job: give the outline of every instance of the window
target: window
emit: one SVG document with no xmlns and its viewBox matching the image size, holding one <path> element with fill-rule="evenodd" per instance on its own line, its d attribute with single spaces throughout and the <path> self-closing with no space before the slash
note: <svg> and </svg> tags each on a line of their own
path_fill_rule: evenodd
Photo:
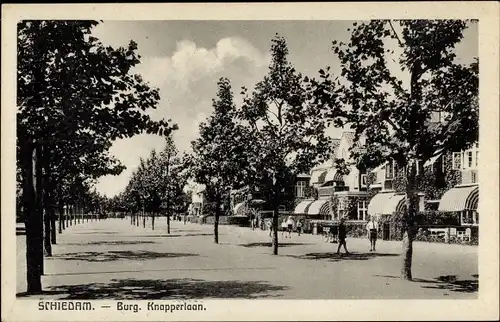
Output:
<svg viewBox="0 0 500 322">
<path fill-rule="evenodd" d="M 473 153 L 472 151 L 468 151 L 467 154 L 468 168 L 472 168 L 473 166 Z"/>
<path fill-rule="evenodd" d="M 367 206 L 366 201 L 359 201 L 357 207 L 357 220 L 366 220 L 367 208 Z"/>
<path fill-rule="evenodd" d="M 365 174 L 361 174 L 361 187 L 366 187 L 367 185 L 367 175 Z"/>
<path fill-rule="evenodd" d="M 462 154 L 459 152 L 453 152 L 452 169 L 455 170 L 460 170 L 462 167 Z"/>
<path fill-rule="evenodd" d="M 423 162 L 422 164 L 421 160 L 416 160 L 415 163 L 416 175 L 419 175 L 423 173 Z"/>
<path fill-rule="evenodd" d="M 473 170 L 471 173 L 471 183 L 477 183 L 477 172 Z"/>
<path fill-rule="evenodd" d="M 305 181 L 299 181 L 296 183 L 295 190 L 295 195 L 297 198 L 301 198 L 305 197 L 305 193 L 306 183 Z"/>
<path fill-rule="evenodd" d="M 394 175 L 393 166 L 392 162 L 388 162 L 386 165 L 386 172 L 385 170 L 386 175 L 386 179 L 393 179 Z"/>
<path fill-rule="evenodd" d="M 478 167 L 479 163 L 479 151 L 476 151 L 476 162 L 475 160 L 476 164 L 476 167 Z"/>
<path fill-rule="evenodd" d="M 441 158 L 441 167 L 442 173 L 446 173 L 446 156 L 444 153 Z"/>
</svg>

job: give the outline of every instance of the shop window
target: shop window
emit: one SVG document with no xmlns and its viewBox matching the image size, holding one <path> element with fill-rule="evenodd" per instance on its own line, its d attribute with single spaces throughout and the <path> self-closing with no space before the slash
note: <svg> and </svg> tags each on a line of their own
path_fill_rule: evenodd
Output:
<svg viewBox="0 0 500 322">
<path fill-rule="evenodd" d="M 462 153 L 458 152 L 453 152 L 452 165 L 452 169 L 455 170 L 460 170 L 462 167 Z"/>
<path fill-rule="evenodd" d="M 365 201 L 359 201 L 357 207 L 357 220 L 361 220 L 365 221 L 366 220 L 367 210 L 367 202 Z"/>
</svg>

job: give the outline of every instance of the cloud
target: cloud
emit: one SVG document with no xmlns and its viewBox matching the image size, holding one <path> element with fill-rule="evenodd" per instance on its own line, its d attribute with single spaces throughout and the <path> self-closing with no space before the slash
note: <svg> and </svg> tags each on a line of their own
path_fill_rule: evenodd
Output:
<svg viewBox="0 0 500 322">
<path fill-rule="evenodd" d="M 267 66 L 269 59 L 268 55 L 262 54 L 245 39 L 237 37 L 232 37 L 219 40 L 214 48 L 209 49 L 197 46 L 194 42 L 188 40 L 184 40 L 177 42 L 176 50 L 171 56 L 165 57 L 145 57 L 144 63 L 138 66 L 137 71 L 143 74 L 144 78 L 150 82 L 155 86 L 162 88 L 167 85 L 172 86 L 177 90 L 183 91 L 187 91 L 193 83 L 221 72 L 233 63 L 247 63 L 256 68 Z"/>
<path fill-rule="evenodd" d="M 141 64 L 135 68 L 134 72 L 142 75 L 143 79 L 159 89 L 161 98 L 157 109 L 149 112 L 153 119 L 169 118 L 180 127 L 174 134 L 174 141 L 180 152 L 190 151 L 190 142 L 198 138 L 198 125 L 209 116 L 212 110 L 212 99 L 216 97 L 217 81 L 220 77 L 228 77 L 232 82 L 236 102 L 239 101 L 239 88 L 244 85 L 251 88 L 265 74 L 270 58 L 268 54 L 263 54 L 245 39 L 237 37 L 220 39 L 213 48 L 198 47 L 193 41 L 184 40 L 177 42 L 176 50 L 169 56 L 158 57 L 140 53 L 143 57 Z M 132 173 L 138 166 L 140 157 L 147 158 L 153 148 L 159 150 L 163 148 L 163 139 L 153 135 L 140 135 L 133 138 L 116 141 L 111 149 L 111 153 L 121 160 L 127 168 L 121 175 L 104 177 L 100 179 L 97 188 L 102 192 L 110 196 L 117 194 L 124 189 Z"/>
</svg>

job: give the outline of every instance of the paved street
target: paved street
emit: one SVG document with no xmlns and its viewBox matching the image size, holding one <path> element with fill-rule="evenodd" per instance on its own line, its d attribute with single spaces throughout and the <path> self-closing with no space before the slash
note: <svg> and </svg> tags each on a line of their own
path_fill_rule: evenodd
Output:
<svg viewBox="0 0 500 322">
<path fill-rule="evenodd" d="M 53 246 L 54 257 L 46 260 L 46 274 L 42 281 L 47 294 L 42 298 L 73 299 L 168 299 L 191 298 L 267 298 L 300 299 L 388 299 L 411 298 L 422 299 L 473 298 L 477 297 L 477 247 L 467 246 L 420 243 L 414 243 L 413 271 L 415 282 L 407 282 L 399 279 L 401 242 L 380 241 L 376 254 L 368 252 L 369 246 L 365 239 L 348 239 L 349 256 L 340 256 L 333 254 L 337 245 L 323 242 L 320 236 L 294 234 L 291 239 L 280 237 L 280 256 L 271 256 L 270 240 L 266 232 L 231 226 L 220 226 L 220 245 L 213 244 L 212 225 L 185 224 L 173 221 L 170 236 L 166 232 L 166 219 L 157 220 L 156 229 L 152 232 L 149 221 L 147 228 L 132 226 L 129 219 L 109 219 L 104 221 L 84 223 L 70 227 L 58 236 L 59 243 Z M 25 236 L 17 236 L 17 263 L 18 267 L 17 292 L 25 292 Z"/>
</svg>

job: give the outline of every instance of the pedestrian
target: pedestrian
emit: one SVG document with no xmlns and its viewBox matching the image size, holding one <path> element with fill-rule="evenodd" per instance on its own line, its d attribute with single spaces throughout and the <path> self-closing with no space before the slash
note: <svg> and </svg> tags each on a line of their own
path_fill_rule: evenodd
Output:
<svg viewBox="0 0 500 322">
<path fill-rule="evenodd" d="M 284 218 L 281 225 L 282 231 L 282 236 L 283 238 L 284 234 L 286 239 L 287 237 L 285 234 L 285 233 L 287 229 L 288 226 L 286 218 L 285 220 Z"/>
<path fill-rule="evenodd" d="M 271 220 L 267 220 L 267 227 L 269 231 L 269 237 L 272 237 L 272 233 L 273 229 L 272 222 Z"/>
<path fill-rule="evenodd" d="M 291 238 L 291 233 L 293 229 L 294 225 L 295 227 L 295 222 L 292 216 L 289 216 L 286 223 L 287 223 L 287 225 L 288 237 Z"/>
<path fill-rule="evenodd" d="M 250 221 L 251 229 L 254 230 L 254 224 L 255 224 L 254 220 L 254 216 L 252 213 L 250 216 Z"/>
<path fill-rule="evenodd" d="M 297 223 L 297 230 L 298 236 L 300 236 L 302 229 L 302 219 L 300 219 Z"/>
<path fill-rule="evenodd" d="M 376 242 L 379 228 L 378 224 L 375 220 L 375 216 L 371 216 L 369 221 L 366 227 L 369 240 L 370 240 L 370 252 L 375 252 L 376 250 Z"/>
<path fill-rule="evenodd" d="M 337 250 L 337 254 L 341 254 L 340 253 L 341 246 L 343 246 L 346 254 L 349 254 L 346 244 L 346 234 L 345 217 L 341 217 L 340 220 L 340 222 L 338 228 L 338 241 L 339 241 Z"/>
</svg>

